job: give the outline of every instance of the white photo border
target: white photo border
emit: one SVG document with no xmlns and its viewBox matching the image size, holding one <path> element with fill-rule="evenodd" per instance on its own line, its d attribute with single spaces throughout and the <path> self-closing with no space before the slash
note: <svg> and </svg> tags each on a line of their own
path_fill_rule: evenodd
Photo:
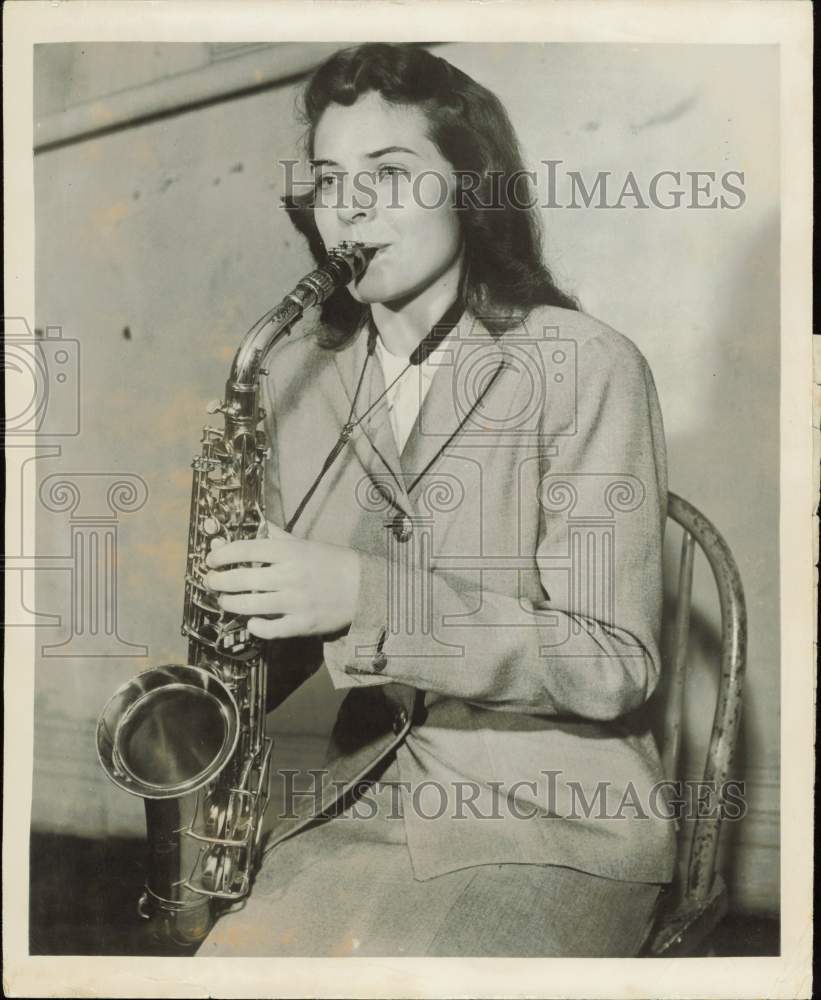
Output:
<svg viewBox="0 0 821 1000">
<path fill-rule="evenodd" d="M 164 3 L 91 1 L 56 4 L 19 0 L 4 7 L 5 315 L 34 317 L 34 252 L 32 84 L 34 43 L 62 41 L 334 41 L 398 40 L 744 44 L 778 44 L 781 49 L 781 523 L 782 789 L 781 957 L 667 960 L 367 959 L 192 959 L 109 957 L 33 957 L 28 954 L 28 856 L 33 740 L 33 630 L 13 629 L 6 634 L 3 871 L 4 986 L 9 996 L 250 997 L 308 996 L 385 997 L 801 997 L 811 995 L 815 638 L 813 513 L 818 501 L 813 471 L 813 409 L 811 315 L 812 161 L 812 13 L 810 3 L 707 0 L 580 2 L 576 0 L 505 0 L 478 3 L 462 0 L 331 2 L 168 0 Z"/>
</svg>

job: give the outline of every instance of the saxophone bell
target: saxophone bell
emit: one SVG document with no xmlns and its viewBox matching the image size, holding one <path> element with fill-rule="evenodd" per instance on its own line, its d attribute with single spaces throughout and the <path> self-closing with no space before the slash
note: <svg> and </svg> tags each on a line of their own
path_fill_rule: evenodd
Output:
<svg viewBox="0 0 821 1000">
<path fill-rule="evenodd" d="M 149 854 L 145 889 L 136 907 L 140 917 L 152 920 L 155 937 L 175 948 L 187 948 L 202 941 L 213 924 L 211 894 L 231 886 L 230 855 L 209 850 L 205 838 L 223 834 L 228 827 L 225 802 L 221 807 L 212 790 L 207 792 L 232 758 L 240 736 L 240 714 L 232 693 L 212 673 L 189 665 L 166 665 L 143 672 L 119 688 L 102 711 L 97 728 L 97 756 L 106 774 L 119 788 L 144 799 Z"/>
<path fill-rule="evenodd" d="M 128 793 L 151 799 L 173 798 L 196 790 L 217 776 L 229 761 L 239 739 L 239 713 L 233 695 L 214 675 L 200 668 L 187 665 L 166 665 L 145 671 L 120 687 L 103 709 L 97 725 L 97 752 L 102 767 L 113 782 Z"/>
</svg>

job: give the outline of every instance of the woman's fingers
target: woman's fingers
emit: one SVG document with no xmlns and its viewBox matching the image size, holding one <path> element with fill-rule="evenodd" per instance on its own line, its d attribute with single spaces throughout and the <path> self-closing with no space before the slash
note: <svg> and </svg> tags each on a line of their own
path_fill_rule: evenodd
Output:
<svg viewBox="0 0 821 1000">
<path fill-rule="evenodd" d="M 295 610 L 294 603 L 285 593 L 266 592 L 259 593 L 223 594 L 219 596 L 218 601 L 220 608 L 224 611 L 244 615 L 284 614 Z"/>
<path fill-rule="evenodd" d="M 275 591 L 280 589 L 285 579 L 285 573 L 280 565 L 220 570 L 213 570 L 208 573 L 204 580 L 206 586 L 213 591 L 236 593 L 255 591 Z"/>
<path fill-rule="evenodd" d="M 211 550 L 205 560 L 209 568 L 215 569 L 233 564 L 251 562 L 265 562 L 274 563 L 281 560 L 287 548 L 293 541 L 292 537 L 280 530 L 274 538 L 260 538 L 236 541 L 219 546 Z"/>
<path fill-rule="evenodd" d="M 271 619 L 252 617 L 247 621 L 247 627 L 250 633 L 261 639 L 283 639 L 307 634 L 306 626 L 299 615 L 286 615 L 279 618 Z"/>
<path fill-rule="evenodd" d="M 356 608 L 360 583 L 360 557 L 355 550 L 327 543 L 292 538 L 279 528 L 279 537 L 230 543 L 213 551 L 208 559 L 209 571 L 203 574 L 203 584 L 218 595 L 221 610 L 255 619 L 251 632 L 261 638 L 271 638 L 334 633 L 350 625 Z M 280 616 L 273 622 L 264 616 Z"/>
</svg>

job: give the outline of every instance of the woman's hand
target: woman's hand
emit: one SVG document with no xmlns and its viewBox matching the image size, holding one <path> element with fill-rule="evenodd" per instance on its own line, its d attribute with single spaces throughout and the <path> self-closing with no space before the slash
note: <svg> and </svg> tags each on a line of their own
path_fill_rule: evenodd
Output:
<svg viewBox="0 0 821 1000">
<path fill-rule="evenodd" d="M 206 560 L 211 571 L 205 576 L 205 585 L 219 593 L 218 601 L 222 610 L 249 616 L 248 629 L 255 636 L 265 639 L 335 633 L 350 626 L 357 603 L 360 577 L 360 561 L 356 551 L 349 548 L 296 538 L 269 522 L 268 537 L 229 543 L 211 551 Z M 258 567 L 241 566 L 228 568 L 239 563 L 261 563 Z"/>
</svg>

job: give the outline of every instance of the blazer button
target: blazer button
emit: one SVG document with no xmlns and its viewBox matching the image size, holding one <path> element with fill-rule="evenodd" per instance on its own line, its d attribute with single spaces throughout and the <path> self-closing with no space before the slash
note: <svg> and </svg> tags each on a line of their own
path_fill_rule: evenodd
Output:
<svg viewBox="0 0 821 1000">
<path fill-rule="evenodd" d="M 413 526 L 410 517 L 406 515 L 398 515 L 393 521 L 391 527 L 392 532 L 396 540 L 400 542 L 405 542 L 411 537 L 413 530 Z"/>
<path fill-rule="evenodd" d="M 388 661 L 386 653 L 379 651 L 373 658 L 371 665 L 375 672 L 380 672 L 384 670 Z"/>
<path fill-rule="evenodd" d="M 403 709 L 396 713 L 394 720 L 393 727 L 395 733 L 398 734 L 404 727 L 407 724 L 408 718 L 407 712 Z"/>
</svg>

